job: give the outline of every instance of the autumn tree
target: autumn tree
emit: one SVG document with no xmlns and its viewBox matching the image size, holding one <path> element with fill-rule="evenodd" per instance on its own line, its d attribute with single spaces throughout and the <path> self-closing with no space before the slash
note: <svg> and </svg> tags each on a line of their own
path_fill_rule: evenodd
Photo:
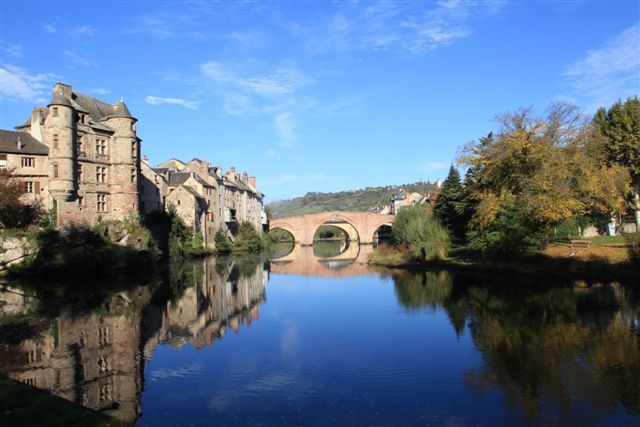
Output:
<svg viewBox="0 0 640 427">
<path fill-rule="evenodd" d="M 618 165 L 608 165 L 588 150 L 593 134 L 590 123 L 584 121 L 576 107 L 566 104 L 557 104 L 550 107 L 548 115 L 542 118 L 534 117 L 530 109 L 524 109 L 512 114 L 505 114 L 498 118 L 501 128 L 495 137 L 482 139 L 465 146 L 460 161 L 474 170 L 475 190 L 469 195 L 476 203 L 469 227 L 477 232 L 491 229 L 497 220 L 512 218 L 522 222 L 522 227 L 516 227 L 519 235 L 523 233 L 523 229 L 544 234 L 552 227 L 569 218 L 598 210 L 610 213 L 624 209 L 625 193 L 628 189 L 628 176 L 626 170 Z"/>
<path fill-rule="evenodd" d="M 28 226 L 38 219 L 41 213 L 41 210 L 38 204 L 32 204 L 28 203 L 23 200 L 24 188 L 22 183 L 15 178 L 11 170 L 7 169 L 0 169 L 0 228 L 20 228 Z"/>
<path fill-rule="evenodd" d="M 636 224 L 640 228 L 640 100 L 637 96 L 628 99 L 623 103 L 619 101 L 613 104 L 608 110 L 601 108 L 597 111 L 593 122 L 605 138 L 604 147 L 609 161 L 627 167 L 631 175 L 633 186 L 633 194 Z"/>
</svg>

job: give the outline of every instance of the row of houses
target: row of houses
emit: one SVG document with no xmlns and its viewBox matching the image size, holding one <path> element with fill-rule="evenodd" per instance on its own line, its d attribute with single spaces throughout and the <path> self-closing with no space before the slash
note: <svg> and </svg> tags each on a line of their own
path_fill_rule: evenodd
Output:
<svg viewBox="0 0 640 427">
<path fill-rule="evenodd" d="M 226 173 L 206 161 L 195 159 L 185 163 L 174 158 L 153 168 L 141 156 L 141 140 L 137 134 L 137 120 L 131 113 L 123 100 L 110 104 L 74 90 L 69 84 L 57 83 L 54 87 L 51 101 L 46 107 L 36 106 L 27 120 L 13 130 L 0 130 L 0 169 L 9 169 L 24 184 L 25 198 L 30 202 L 40 204 L 43 209 L 54 213 L 57 226 L 91 226 L 101 221 L 122 220 L 131 215 L 144 217 L 156 211 L 165 211 L 173 207 L 179 216 L 196 232 L 201 233 L 208 247 L 214 247 L 213 236 L 219 228 L 228 234 L 238 222 L 248 221 L 260 232 L 266 220 L 263 207 L 263 194 L 256 188 L 255 177 L 249 177 L 247 173 L 237 174 L 233 166 Z"/>
<path fill-rule="evenodd" d="M 435 184 L 436 190 L 433 194 L 429 192 L 423 194 L 415 192 L 410 192 L 400 189 L 391 195 L 388 204 L 374 206 L 369 210 L 375 213 L 397 215 L 400 209 L 404 207 L 423 204 L 433 204 L 437 198 L 442 186 L 441 182 L 438 179 Z"/>
</svg>

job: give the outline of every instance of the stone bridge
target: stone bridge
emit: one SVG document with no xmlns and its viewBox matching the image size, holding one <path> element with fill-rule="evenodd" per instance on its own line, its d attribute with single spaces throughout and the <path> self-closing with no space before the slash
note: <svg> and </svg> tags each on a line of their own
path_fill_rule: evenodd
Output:
<svg viewBox="0 0 640 427">
<path fill-rule="evenodd" d="M 295 242 L 305 246 L 312 245 L 315 232 L 322 224 L 329 224 L 337 226 L 345 230 L 349 236 L 350 240 L 354 242 L 356 235 L 359 244 L 372 244 L 374 240 L 374 235 L 379 228 L 384 225 L 391 226 L 395 217 L 392 215 L 385 215 L 363 212 L 352 212 L 335 211 L 313 214 L 271 219 L 268 228 L 271 230 L 278 228 L 282 229 L 292 234 Z M 341 223 L 350 225 L 350 227 L 341 226 Z"/>
</svg>

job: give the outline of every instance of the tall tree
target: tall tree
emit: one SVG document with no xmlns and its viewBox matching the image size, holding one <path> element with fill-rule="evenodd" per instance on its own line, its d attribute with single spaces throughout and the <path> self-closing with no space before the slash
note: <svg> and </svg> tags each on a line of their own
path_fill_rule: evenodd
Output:
<svg viewBox="0 0 640 427">
<path fill-rule="evenodd" d="M 613 104 L 608 110 L 600 107 L 594 118 L 594 123 L 600 130 L 605 137 L 605 147 L 609 160 L 629 168 L 633 184 L 633 194 L 636 224 L 640 228 L 640 99 L 636 96 L 628 99 L 623 103 L 619 101 Z"/>
<path fill-rule="evenodd" d="M 442 224 L 446 226 L 453 235 L 459 238 L 464 238 L 465 223 L 460 205 L 463 197 L 463 189 L 458 169 L 451 165 L 448 175 L 443 184 L 434 207 L 434 215 Z"/>
</svg>

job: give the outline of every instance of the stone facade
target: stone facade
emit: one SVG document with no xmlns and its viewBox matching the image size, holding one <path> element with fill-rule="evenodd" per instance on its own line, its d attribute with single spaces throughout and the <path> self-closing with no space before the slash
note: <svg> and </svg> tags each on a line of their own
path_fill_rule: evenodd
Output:
<svg viewBox="0 0 640 427">
<path fill-rule="evenodd" d="M 45 209 L 55 207 L 58 226 L 88 224 L 94 224 L 100 220 L 122 219 L 132 212 L 138 212 L 139 206 L 138 178 L 140 173 L 139 155 L 141 142 L 136 133 L 136 121 L 122 100 L 112 105 L 72 90 L 71 86 L 57 82 L 53 90 L 53 97 L 48 107 L 36 107 L 25 124 L 16 127 L 17 132 L 2 131 L 0 147 L 0 166 L 12 168 L 17 176 L 24 181 L 28 196 L 39 200 Z"/>
<path fill-rule="evenodd" d="M 214 237 L 218 229 L 222 231 L 233 241 L 233 229 L 240 223 L 249 221 L 260 234 L 266 222 L 263 204 L 263 194 L 257 191 L 255 177 L 249 177 L 246 172 L 238 176 L 233 166 L 225 175 L 219 167 L 213 167 L 209 162 L 195 158 L 186 163 L 173 158 L 160 164 L 155 168 L 150 168 L 143 160 L 141 169 L 142 211 L 146 216 L 155 210 L 174 209 L 179 217 L 197 233 L 202 235 L 205 246 L 209 248 L 215 248 Z"/>
</svg>

